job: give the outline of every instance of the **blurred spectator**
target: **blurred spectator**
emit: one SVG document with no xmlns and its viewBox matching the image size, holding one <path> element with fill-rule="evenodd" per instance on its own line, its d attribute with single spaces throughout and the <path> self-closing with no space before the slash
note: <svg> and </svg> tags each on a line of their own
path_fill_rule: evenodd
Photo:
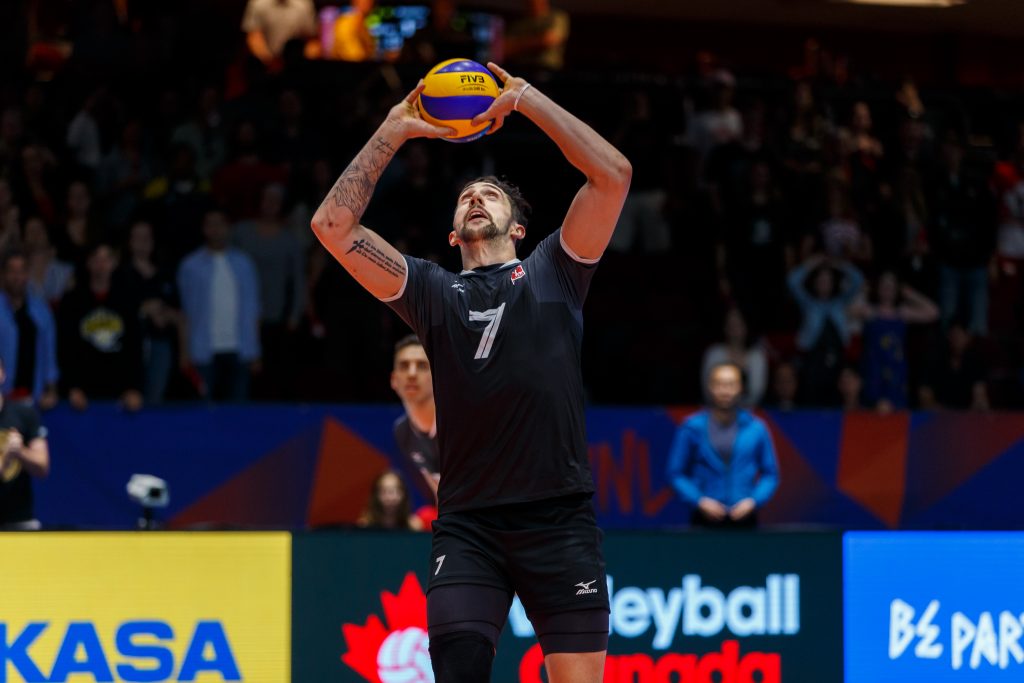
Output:
<svg viewBox="0 0 1024 683">
<path fill-rule="evenodd" d="M 367 26 L 367 19 L 375 4 L 374 0 L 353 0 L 350 7 L 336 18 L 332 30 L 331 58 L 351 62 L 360 62 L 372 60 L 376 55 L 376 43 Z"/>
<path fill-rule="evenodd" d="M 820 249 L 828 256 L 841 259 L 847 259 L 862 265 L 870 265 L 872 258 L 872 246 L 870 236 L 862 231 L 852 206 L 848 187 L 840 171 L 837 169 L 830 173 L 826 182 L 827 217 L 819 228 Z M 814 238 L 808 235 L 805 239 L 803 253 L 805 257 L 816 251 Z"/>
<path fill-rule="evenodd" d="M 570 15 L 565 11 L 552 7 L 549 0 L 524 0 L 526 7 L 526 16 L 511 21 L 506 31 L 504 49 L 505 59 L 509 64 L 520 67 L 559 70 L 564 66 L 565 47 L 568 40 L 570 29 Z"/>
<path fill-rule="evenodd" d="M 232 160 L 220 168 L 213 178 L 213 194 L 231 220 L 242 220 L 254 218 L 259 214 L 262 195 L 265 186 L 272 183 L 286 184 L 287 175 L 284 169 L 265 161 L 261 155 L 257 127 L 250 119 L 241 122 L 236 130 Z"/>
<path fill-rule="evenodd" d="M 65 213 L 54 241 L 58 256 L 64 261 L 70 263 L 79 271 L 83 269 L 91 246 L 97 241 L 105 238 L 94 214 L 91 190 L 84 180 L 74 180 L 68 186 Z"/>
<path fill-rule="evenodd" d="M 845 411 L 855 411 L 864 409 L 866 406 L 863 393 L 863 380 L 857 369 L 851 365 L 845 365 L 840 372 L 837 387 L 840 398 L 840 408 Z"/>
<path fill-rule="evenodd" d="M 57 258 L 56 250 L 50 243 L 49 231 L 41 218 L 33 216 L 25 220 L 23 246 L 28 261 L 29 279 L 29 291 L 48 303 L 54 309 L 67 291 L 74 286 L 74 266 Z"/>
<path fill-rule="evenodd" d="M 298 328 L 305 310 L 305 266 L 302 248 L 292 233 L 287 231 L 283 216 L 284 188 L 276 183 L 264 187 L 261 203 L 261 213 L 257 219 L 239 223 L 234 230 L 234 244 L 249 256 L 255 266 L 259 282 L 261 319 L 260 329 L 264 370 L 262 379 L 270 396 L 287 397 L 294 377 L 294 362 L 295 358 L 294 335 Z"/>
<path fill-rule="evenodd" d="M 142 386 L 143 399 L 148 406 L 162 403 L 175 361 L 174 349 L 176 341 L 180 316 L 177 293 L 172 274 L 162 269 L 156 256 L 155 232 L 152 225 L 148 221 L 140 220 L 131 225 L 124 258 L 116 275 L 127 291 L 133 292 L 140 302 L 138 311 L 141 330 L 144 371 Z"/>
<path fill-rule="evenodd" d="M 0 531 L 35 530 L 40 528 L 40 523 L 35 519 L 31 477 L 47 477 L 49 471 L 49 454 L 46 429 L 42 426 L 40 417 L 34 408 L 23 403 L 13 403 L 0 395 Z M 6 383 L 4 362 L 0 357 L 0 386 Z"/>
<path fill-rule="evenodd" d="M 872 132 L 873 123 L 871 109 L 865 101 L 858 101 L 853 105 L 849 127 L 839 129 L 839 137 L 840 151 L 850 183 L 850 193 L 853 205 L 864 223 L 870 223 L 878 209 L 880 180 L 883 167 L 884 148 L 880 140 Z"/>
<path fill-rule="evenodd" d="M 432 0 L 428 23 L 403 44 L 400 60 L 404 62 L 432 66 L 444 60 L 461 56 L 466 57 L 474 57 L 476 50 L 471 33 L 470 35 L 468 22 L 457 20 L 455 0 Z"/>
<path fill-rule="evenodd" d="M 749 176 L 744 184 L 745 192 L 726 206 L 726 227 L 725 244 L 727 256 L 727 270 L 735 298 L 757 332 L 778 328 L 785 289 L 785 274 L 795 263 L 795 250 L 793 246 L 790 222 L 782 200 L 773 181 L 772 170 L 767 160 L 757 159 L 749 166 Z"/>
<path fill-rule="evenodd" d="M 106 224 L 115 228 L 122 229 L 127 226 L 141 199 L 142 191 L 153 177 L 153 171 L 150 162 L 146 157 L 143 147 L 142 123 L 138 120 L 130 120 L 121 129 L 119 140 L 105 157 L 100 165 L 97 176 L 97 190 L 104 198 L 106 206 Z"/>
<path fill-rule="evenodd" d="M 85 410 L 92 399 L 119 399 L 127 411 L 138 411 L 142 405 L 142 342 L 139 325 L 136 293 L 128 290 L 112 278 L 117 265 L 117 254 L 109 244 L 100 241 L 88 250 L 85 280 L 79 283 L 62 301 L 58 316 L 60 328 L 60 351 L 64 372 L 62 377 L 71 406 L 77 410 Z"/>
<path fill-rule="evenodd" d="M 850 336 L 850 321 L 846 310 L 861 291 L 863 276 L 853 265 L 843 261 L 832 261 L 821 255 L 812 257 L 793 270 L 788 277 L 788 285 L 801 310 L 802 320 L 796 341 L 798 349 L 802 352 L 801 385 L 805 402 L 812 405 L 829 405 L 835 403 L 835 389 L 841 364 Z"/>
<path fill-rule="evenodd" d="M 995 249 L 996 229 L 995 205 L 987 182 L 963 169 L 963 146 L 958 136 L 951 131 L 943 140 L 941 152 L 941 166 L 930 189 L 929 203 L 931 210 L 929 233 L 929 244 L 939 266 L 939 306 L 944 327 L 955 317 L 967 319 L 972 334 L 985 335 L 988 329 L 988 266 Z"/>
<path fill-rule="evenodd" d="M 709 379 L 711 369 L 727 363 L 737 366 L 743 371 L 744 391 L 741 397 L 741 404 L 750 407 L 759 405 L 764 397 L 768 380 L 768 369 L 767 356 L 761 343 L 750 333 L 740 309 L 733 307 L 726 312 L 723 332 L 725 341 L 711 345 L 705 352 L 702 363 L 702 382 L 706 390 L 710 387 Z M 705 392 L 705 399 L 710 401 L 712 397 Z"/>
<path fill-rule="evenodd" d="M 702 153 L 706 157 L 715 147 L 728 144 L 740 140 L 743 136 L 743 119 L 733 105 L 736 84 L 735 77 L 728 71 L 720 68 L 711 75 L 711 108 L 696 115 L 692 123 L 690 135 L 690 143 Z"/>
<path fill-rule="evenodd" d="M 57 403 L 57 381 L 59 375 L 57 361 L 57 326 L 46 301 L 30 292 L 28 259 L 23 251 L 9 250 L 3 254 L 0 269 L 2 289 L 0 293 L 0 357 L 9 369 L 0 385 L 0 394 L 14 400 L 32 398 L 44 411 L 52 407 Z"/>
<path fill-rule="evenodd" d="M 194 115 L 186 122 L 178 126 L 173 132 L 171 138 L 172 143 L 181 143 L 189 145 L 193 150 L 197 174 L 208 181 L 226 158 L 225 122 L 221 109 L 220 92 L 215 86 L 207 85 L 201 91 Z"/>
<path fill-rule="evenodd" d="M 772 386 L 767 406 L 782 411 L 790 411 L 799 407 L 798 401 L 799 393 L 799 378 L 797 370 L 793 363 L 786 361 L 777 365 L 772 374 Z"/>
<path fill-rule="evenodd" d="M 7 106 L 0 115 L 0 171 L 9 172 L 20 163 L 20 152 L 25 142 L 25 130 L 22 111 L 17 106 Z"/>
<path fill-rule="evenodd" d="M 432 254 L 437 252 L 439 231 L 452 220 L 449 197 L 453 193 L 444 183 L 434 157 L 424 140 L 411 140 L 400 149 L 396 159 L 400 164 L 401 173 L 382 193 L 381 200 L 369 209 L 370 216 L 364 220 L 369 223 L 382 226 L 381 232 L 404 253 Z M 305 224 L 305 233 L 309 234 L 308 219 Z"/>
<path fill-rule="evenodd" d="M 251 53 L 269 68 L 279 68 L 286 43 L 293 39 L 312 41 L 317 37 L 317 22 L 315 6 L 313 0 L 248 0 L 242 22 L 242 29 L 246 34 L 246 42 Z"/>
<path fill-rule="evenodd" d="M 650 96 L 645 90 L 637 89 L 629 94 L 622 125 L 612 142 L 637 166 L 609 247 L 613 251 L 628 252 L 638 243 L 643 252 L 667 252 L 671 245 L 670 227 L 665 215 L 666 193 L 664 183 L 666 172 L 666 159 L 663 140 L 665 136 L 659 129 L 655 120 Z"/>
<path fill-rule="evenodd" d="M 84 99 L 81 107 L 72 119 L 67 130 L 66 143 L 79 172 L 86 172 L 92 175 L 98 167 L 102 158 L 102 144 L 99 127 L 94 115 L 94 111 L 101 96 L 101 91 L 94 91 Z"/>
<path fill-rule="evenodd" d="M 819 110 L 811 84 L 799 81 L 794 87 L 791 118 L 789 128 L 781 150 L 784 169 L 783 187 L 786 197 L 799 198 L 794 203 L 793 214 L 798 232 L 809 232 L 811 227 L 817 224 L 823 211 L 822 207 L 825 194 L 825 155 L 828 130 L 827 121 Z"/>
<path fill-rule="evenodd" d="M 884 412 L 908 408 L 908 376 L 907 325 L 935 322 L 939 316 L 938 306 L 909 286 L 900 284 L 898 277 L 893 271 L 885 271 L 878 277 L 872 302 L 852 304 L 850 314 L 865 321 L 862 336 L 862 353 L 864 377 L 864 399 L 868 405 Z"/>
<path fill-rule="evenodd" d="M 919 404 L 922 409 L 931 410 L 936 408 L 986 410 L 990 408 L 987 383 L 988 370 L 983 356 L 973 345 L 971 334 L 963 322 L 953 319 L 946 330 L 946 342 L 931 363 L 918 391 Z"/>
<path fill-rule="evenodd" d="M 249 256 L 229 244 L 230 226 L 223 211 L 214 208 L 207 211 L 202 221 L 206 244 L 186 257 L 178 269 L 177 278 L 183 313 L 180 365 L 185 372 L 194 367 L 198 372 L 203 384 L 202 390 L 206 398 L 244 401 L 248 395 L 250 373 L 260 370 L 259 317 L 259 284 L 255 266 Z"/>
<path fill-rule="evenodd" d="M 670 451 L 667 471 L 669 479 L 684 502 L 694 507 L 691 522 L 695 526 L 716 528 L 739 527 L 749 528 L 757 526 L 757 510 L 771 498 L 779 484 L 778 466 L 770 433 L 764 422 L 739 406 L 743 385 L 741 368 L 731 363 L 722 363 L 711 368 L 708 379 L 708 392 L 711 398 L 710 407 L 690 417 L 678 428 Z"/>
<path fill-rule="evenodd" d="M 21 150 L 19 163 L 12 177 L 12 185 L 17 203 L 23 213 L 40 215 L 49 224 L 53 224 L 57 219 L 58 201 L 54 179 L 57 162 L 55 157 L 49 149 L 37 144 L 27 144 Z"/>
<path fill-rule="evenodd" d="M 383 529 L 395 529 L 421 531 L 425 528 L 423 522 L 411 513 L 409 495 L 404 483 L 397 473 L 389 470 L 381 474 L 374 480 L 366 508 L 357 521 L 357 525 L 364 528 Z"/>
<path fill-rule="evenodd" d="M 432 501 L 435 505 L 439 480 L 439 447 L 437 439 L 435 407 L 431 371 L 428 359 L 420 341 L 415 335 L 409 335 L 399 340 L 395 347 L 394 363 L 390 378 L 390 385 L 402 402 L 405 414 L 394 422 L 393 432 L 396 443 L 403 456 L 407 477 L 414 482 L 425 500 Z"/>
<path fill-rule="evenodd" d="M 14 199 L 9 182 L 4 178 L 0 177 L 0 253 L 11 247 L 16 246 L 20 240 L 19 228 L 20 224 L 20 208 L 14 203 Z"/>
<path fill-rule="evenodd" d="M 158 241 L 165 250 L 169 263 L 178 263 L 184 256 L 202 243 L 201 225 L 203 214 L 209 204 L 209 183 L 200 178 L 195 168 L 195 155 L 189 144 L 177 143 L 171 147 L 168 168 L 165 174 L 156 178 L 147 185 L 144 194 L 147 204 L 146 214 L 154 218 Z"/>
</svg>

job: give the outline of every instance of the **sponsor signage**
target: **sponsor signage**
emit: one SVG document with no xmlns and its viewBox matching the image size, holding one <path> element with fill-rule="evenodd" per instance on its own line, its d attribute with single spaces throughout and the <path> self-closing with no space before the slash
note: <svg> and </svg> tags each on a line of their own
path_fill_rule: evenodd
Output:
<svg viewBox="0 0 1024 683">
<path fill-rule="evenodd" d="M 0 605 L 0 681 L 6 683 L 195 682 L 246 681 L 256 683 L 290 681 L 290 535 L 283 533 L 224 534 L 135 533 L 50 533 L 42 534 L 0 534 L 0 571 L 4 595 Z"/>
<path fill-rule="evenodd" d="M 1024 533 L 850 533 L 844 538 L 846 683 L 879 683 L 912 681 L 997 683 L 1024 680 L 1024 548 Z"/>
<path fill-rule="evenodd" d="M 841 550 L 839 534 L 632 534 L 610 534 L 605 543 L 611 608 L 609 653 L 604 680 L 608 683 L 768 683 L 790 682 L 840 683 L 842 674 L 841 627 Z M 381 683 L 433 681 L 427 648 L 425 602 L 429 539 L 426 535 L 351 533 L 295 537 L 295 681 L 330 680 Z M 522 605 L 515 599 L 496 657 L 493 680 L 497 683 L 537 683 L 543 680 L 543 655 Z M 594 590 L 593 583 L 567 576 L 567 591 Z"/>
</svg>

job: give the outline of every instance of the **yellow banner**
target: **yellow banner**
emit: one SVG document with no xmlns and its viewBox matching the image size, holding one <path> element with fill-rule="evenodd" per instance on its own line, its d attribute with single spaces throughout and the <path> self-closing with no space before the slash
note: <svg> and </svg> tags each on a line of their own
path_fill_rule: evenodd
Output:
<svg viewBox="0 0 1024 683">
<path fill-rule="evenodd" d="M 288 683 L 290 679 L 290 625 L 291 537 L 286 533 L 79 533 L 0 534 L 0 681 L 32 683 L 151 682 L 217 682 Z"/>
</svg>

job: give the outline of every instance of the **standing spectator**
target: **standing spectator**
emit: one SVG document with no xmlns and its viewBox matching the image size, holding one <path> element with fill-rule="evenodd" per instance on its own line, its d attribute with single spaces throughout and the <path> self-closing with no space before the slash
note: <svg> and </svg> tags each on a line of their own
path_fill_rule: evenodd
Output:
<svg viewBox="0 0 1024 683">
<path fill-rule="evenodd" d="M 850 181 L 852 201 L 863 217 L 865 213 L 871 214 L 877 203 L 879 186 L 884 154 L 884 148 L 880 140 L 874 135 L 871 109 L 866 102 L 858 101 L 853 106 L 849 128 L 840 128 L 839 135 L 840 150 Z"/>
<path fill-rule="evenodd" d="M 118 229 L 126 228 L 141 199 L 142 192 L 152 177 L 152 167 L 143 150 L 142 125 L 137 119 L 126 123 L 121 131 L 119 140 L 104 158 L 97 173 L 97 189 L 104 199 L 106 223 Z"/>
<path fill-rule="evenodd" d="M 377 48 L 376 42 L 367 25 L 367 20 L 375 4 L 374 0 L 354 0 L 349 8 L 341 13 L 335 20 L 331 28 L 332 40 L 330 50 L 330 58 L 351 62 L 362 62 L 371 60 L 376 56 Z"/>
<path fill-rule="evenodd" d="M 172 143 L 188 144 L 193 150 L 198 175 L 208 181 L 226 158 L 225 121 L 221 108 L 221 96 L 219 91 L 214 85 L 207 85 L 200 93 L 196 111 L 192 118 L 175 129 L 171 136 Z"/>
<path fill-rule="evenodd" d="M 103 238 L 93 214 L 92 195 L 88 185 L 83 180 L 74 180 L 68 186 L 67 191 L 65 216 L 55 240 L 58 256 L 63 260 L 72 264 L 81 275 L 91 246 Z"/>
<path fill-rule="evenodd" d="M 741 404 L 748 407 L 759 405 L 767 388 L 768 374 L 767 356 L 761 343 L 750 334 L 742 313 L 738 308 L 733 307 L 726 312 L 724 327 L 724 341 L 712 345 L 705 351 L 702 364 L 702 383 L 708 389 L 711 369 L 726 363 L 739 367 L 743 373 L 745 390 L 741 397 Z M 709 395 L 705 394 L 706 399 L 712 399 Z"/>
<path fill-rule="evenodd" d="M 0 294 L 0 357 L 10 369 L 0 384 L 0 394 L 12 399 L 32 398 L 45 411 L 57 403 L 58 368 L 56 351 L 57 331 L 53 316 L 47 303 L 29 290 L 28 258 L 23 251 L 11 250 L 3 254 L 0 269 L 2 276 L 2 290 Z"/>
<path fill-rule="evenodd" d="M 258 132 L 254 122 L 246 120 L 240 123 L 237 129 L 234 141 L 234 158 L 216 173 L 213 182 L 213 193 L 231 220 L 242 220 L 254 218 L 258 215 L 263 190 L 266 185 L 273 183 L 286 183 L 287 175 L 283 168 L 269 163 L 262 158 L 259 146 Z"/>
<path fill-rule="evenodd" d="M 946 343 L 933 360 L 918 392 L 920 407 L 926 410 L 941 408 L 964 410 L 989 410 L 990 406 L 987 384 L 987 366 L 981 353 L 973 346 L 970 331 L 962 321 L 954 320 L 949 325 L 946 332 Z"/>
<path fill-rule="evenodd" d="M 819 111 L 811 85 L 803 80 L 795 85 L 793 96 L 793 110 L 787 137 L 783 143 L 782 154 L 785 171 L 783 188 L 786 198 L 793 203 L 796 226 L 799 232 L 809 232 L 822 215 L 822 199 L 825 195 L 825 149 L 828 131 L 826 121 Z"/>
<path fill-rule="evenodd" d="M 259 371 L 260 365 L 259 318 L 259 284 L 254 263 L 244 252 L 229 245 L 230 226 L 223 211 L 211 207 L 203 217 L 203 233 L 207 243 L 184 259 L 179 268 L 177 278 L 183 313 L 180 355 L 180 365 L 184 371 L 194 367 L 202 378 L 205 397 L 244 401 L 248 395 L 250 373 Z"/>
<path fill-rule="evenodd" d="M 317 18 L 313 0 L 248 0 L 242 22 L 242 29 L 246 34 L 246 42 L 251 53 L 270 69 L 275 70 L 280 67 L 285 46 L 291 39 L 314 40 L 317 36 Z"/>
<path fill-rule="evenodd" d="M 157 240 L 164 249 L 169 263 L 176 263 L 202 243 L 201 227 L 202 217 L 209 203 L 209 184 L 199 176 L 196 170 L 194 150 L 186 143 L 177 143 L 172 145 L 166 174 L 156 178 L 147 185 L 144 196 L 148 203 L 147 214 L 156 220 Z"/>
<path fill-rule="evenodd" d="M 801 310 L 802 320 L 796 339 L 797 348 L 802 352 L 801 385 L 806 403 L 817 406 L 833 404 L 840 365 L 850 338 L 850 321 L 846 310 L 862 290 L 863 276 L 854 266 L 844 261 L 829 261 L 822 255 L 812 257 L 793 270 L 788 277 L 788 285 Z"/>
<path fill-rule="evenodd" d="M 129 291 L 114 280 L 113 275 L 117 265 L 117 256 L 112 246 L 100 241 L 88 251 L 85 280 L 80 282 L 65 298 L 59 310 L 61 355 L 64 372 L 63 379 L 71 406 L 77 410 L 86 410 L 91 399 L 119 399 L 127 410 L 135 412 L 142 407 L 142 342 L 139 327 L 137 293 Z"/>
<path fill-rule="evenodd" d="M 36 477 L 46 477 L 49 472 L 49 453 L 45 429 L 36 410 L 22 403 L 13 403 L 0 394 L 0 531 L 25 530 L 35 530 L 40 528 L 39 522 L 35 519 L 31 478 Z M 0 357 L 0 386 L 6 382 L 3 359 Z"/>
<path fill-rule="evenodd" d="M 731 363 L 723 363 L 712 367 L 708 380 L 708 392 L 711 398 L 710 407 L 688 418 L 678 429 L 669 454 L 668 477 L 683 501 L 694 507 L 691 520 L 694 526 L 717 528 L 736 527 L 750 528 L 757 526 L 757 510 L 771 498 L 779 484 L 778 466 L 770 433 L 765 423 L 739 406 L 742 389 L 742 373 L 739 367 Z"/>
<path fill-rule="evenodd" d="M 13 175 L 12 180 L 17 204 L 25 214 L 38 214 L 51 225 L 56 221 L 58 213 L 58 197 L 54 180 L 54 173 L 57 163 L 53 153 L 46 147 L 36 144 L 27 144 L 22 149 L 20 155 L 20 164 Z"/>
<path fill-rule="evenodd" d="M 135 221 L 130 230 L 125 258 L 117 274 L 121 284 L 130 292 L 134 292 L 140 301 L 139 312 L 144 370 L 142 389 L 144 403 L 154 405 L 162 402 L 174 365 L 174 352 L 180 316 L 177 299 L 177 292 L 172 275 L 164 270 L 156 257 L 155 233 L 152 225 L 145 220 Z"/>
<path fill-rule="evenodd" d="M 947 325 L 955 316 L 966 319 L 972 334 L 985 336 L 988 329 L 988 266 L 995 249 L 996 235 L 995 204 L 986 181 L 963 170 L 963 146 L 957 134 L 950 132 L 943 140 L 941 151 L 941 166 L 934 180 L 930 194 L 931 220 L 929 242 L 939 267 L 939 305 L 943 326 Z"/>
<path fill-rule="evenodd" d="M 0 177 L 0 253 L 11 247 L 17 246 L 20 237 L 19 231 L 21 212 L 14 199 L 10 184 L 5 178 Z"/>
<path fill-rule="evenodd" d="M 357 525 L 364 528 L 413 530 L 420 531 L 424 529 L 423 521 L 412 514 L 408 492 L 400 476 L 396 472 L 388 470 L 373 480 L 370 497 L 366 508 L 357 521 Z"/>
<path fill-rule="evenodd" d="M 393 432 L 396 443 L 403 456 L 408 476 L 413 480 L 425 499 L 435 504 L 439 479 L 439 448 L 437 439 L 436 416 L 431 371 L 428 358 L 419 339 L 414 335 L 407 335 L 396 344 L 393 367 L 390 379 L 391 387 L 399 397 L 403 405 L 404 415 L 394 422 Z"/>
<path fill-rule="evenodd" d="M 862 230 L 853 207 L 848 186 L 839 169 L 835 169 L 830 173 L 826 184 L 827 210 L 827 217 L 819 227 L 819 235 L 820 245 L 815 245 L 813 237 L 807 235 L 803 252 L 805 257 L 817 250 L 813 247 L 818 246 L 829 256 L 842 259 L 848 259 L 858 264 L 869 265 L 872 259 L 871 237 Z"/>
<path fill-rule="evenodd" d="M 895 272 L 886 271 L 879 276 L 876 284 L 874 302 L 851 305 L 850 314 L 864 321 L 863 340 L 864 398 L 868 405 L 882 412 L 907 408 L 908 355 L 907 350 L 907 325 L 935 322 L 940 312 L 934 303 L 909 286 L 901 285 Z"/>
<path fill-rule="evenodd" d="M 41 218 L 33 216 L 27 219 L 24 226 L 23 246 L 28 260 L 29 278 L 29 290 L 55 308 L 65 294 L 74 284 L 74 268 L 71 264 L 59 259 L 56 254 L 56 250 L 51 244 L 47 227 Z"/>
<path fill-rule="evenodd" d="M 743 119 L 733 105 L 736 84 L 735 77 L 728 71 L 720 69 L 711 74 L 712 102 L 711 108 L 696 115 L 693 122 L 690 137 L 691 144 L 706 157 L 717 147 L 740 140 L 743 136 Z"/>
<path fill-rule="evenodd" d="M 99 126 L 96 120 L 94 113 L 101 95 L 101 91 L 95 91 L 86 97 L 77 113 L 72 119 L 67 130 L 66 141 L 68 148 L 71 152 L 78 171 L 86 173 L 91 177 L 98 167 L 102 158 L 101 140 Z"/>
<path fill-rule="evenodd" d="M 259 218 L 237 224 L 234 236 L 235 245 L 249 256 L 255 266 L 259 282 L 261 319 L 260 329 L 264 366 L 263 380 L 270 395 L 279 398 L 288 393 L 294 370 L 295 353 L 294 338 L 305 310 L 305 267 L 303 251 L 295 236 L 286 229 L 283 212 L 285 195 L 283 185 L 273 184 L 264 187 Z"/>
</svg>

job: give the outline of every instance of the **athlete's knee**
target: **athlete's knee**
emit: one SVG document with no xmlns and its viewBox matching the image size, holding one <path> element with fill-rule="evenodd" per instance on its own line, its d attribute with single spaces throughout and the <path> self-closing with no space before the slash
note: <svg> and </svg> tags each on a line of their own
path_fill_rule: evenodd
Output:
<svg viewBox="0 0 1024 683">
<path fill-rule="evenodd" d="M 441 635 L 431 638 L 429 648 L 436 683 L 479 683 L 489 681 L 495 652 L 493 644 L 482 634 L 472 631 L 460 631 Z"/>
</svg>

